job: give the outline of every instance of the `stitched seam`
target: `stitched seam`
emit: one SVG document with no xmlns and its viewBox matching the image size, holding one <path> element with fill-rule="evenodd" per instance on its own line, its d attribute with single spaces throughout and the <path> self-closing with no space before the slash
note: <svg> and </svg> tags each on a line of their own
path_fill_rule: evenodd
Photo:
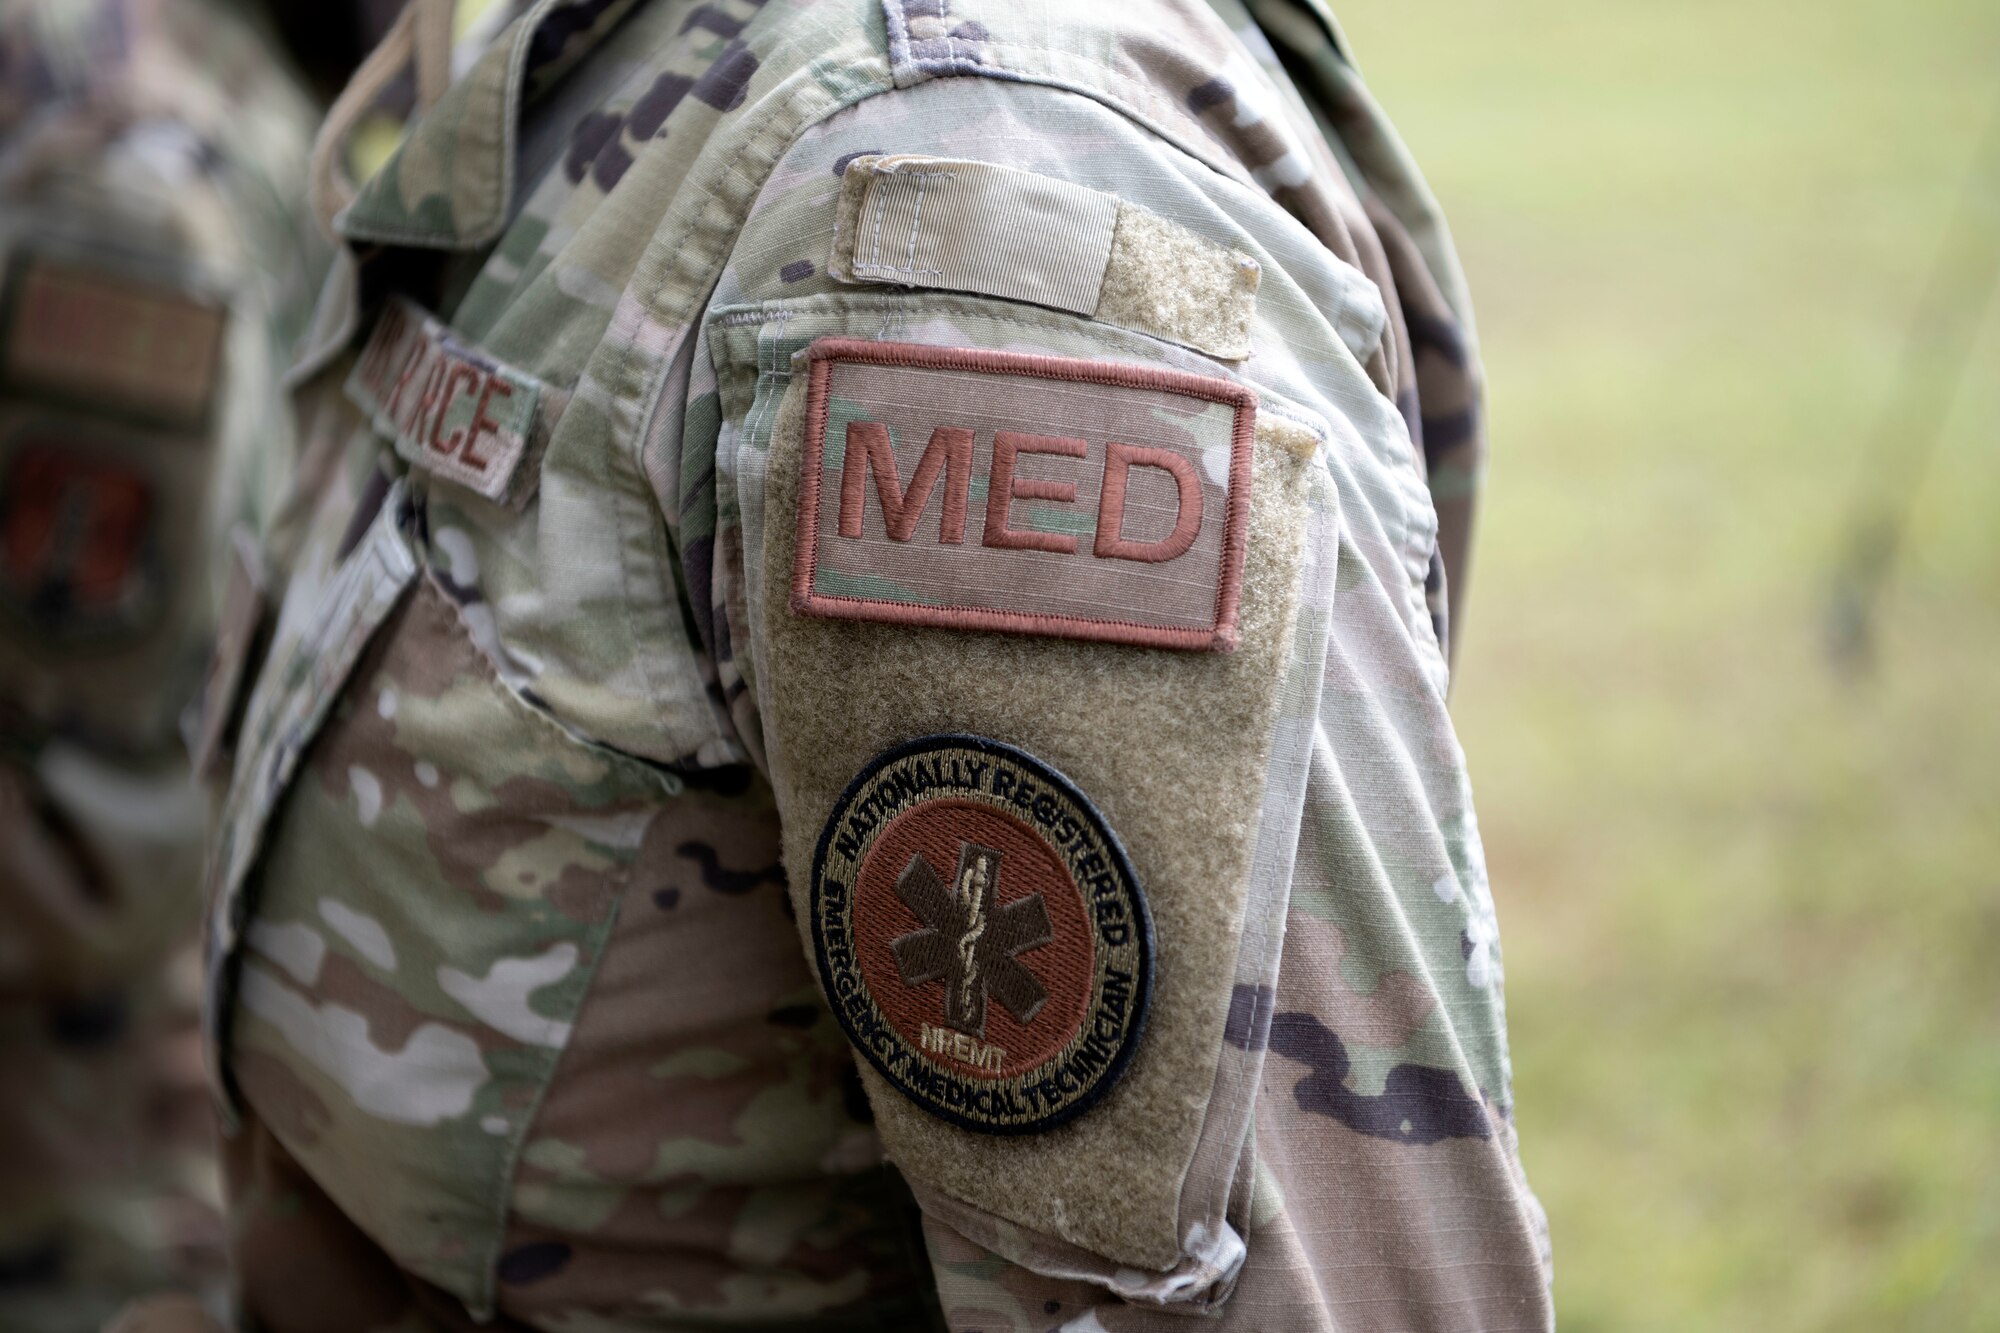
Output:
<svg viewBox="0 0 2000 1333">
<path fill-rule="evenodd" d="M 897 87 L 904 86 L 897 77 L 898 70 L 912 63 L 906 16 L 903 11 L 902 0 L 887 0 L 884 6 L 886 24 L 888 31 L 890 50 L 891 77 Z"/>
<path fill-rule="evenodd" d="M 928 276 L 941 278 L 945 275 L 941 269 L 872 264 L 856 266 L 855 272 L 863 274 L 910 274 L 914 276 Z"/>
<path fill-rule="evenodd" d="M 1158 354 L 1158 347 L 1192 353 L 1212 361 L 1224 359 L 1146 331 L 1031 303 L 974 292 L 951 292 L 943 299 L 932 297 L 925 313 L 961 313 L 994 323 L 1014 325 L 1044 333 L 1082 324 L 1119 345 L 1116 350 L 1130 354 Z M 761 319 L 793 318 L 797 315 L 835 317 L 862 310 L 878 311 L 885 316 L 882 337 L 908 313 L 908 296 L 900 293 L 839 291 L 828 295 L 838 303 L 797 311 L 779 308 L 780 299 L 712 320 L 716 323 L 738 319 L 753 323 Z M 1041 320 L 999 313 L 998 309 L 1047 312 L 1047 318 Z M 1172 371 L 1209 380 L 1193 371 Z M 795 303 L 809 298 L 787 298 Z"/>
<path fill-rule="evenodd" d="M 906 603 L 849 595 L 812 592 L 806 595 L 811 604 L 834 602 L 909 611 L 913 613 L 948 612 L 990 618 L 1008 623 L 1056 621 L 1081 625 L 1127 628 L 1153 634 L 1187 636 L 1213 642 L 1224 627 L 1218 623 L 1207 626 L 1178 626 L 1146 623 L 1117 618 L 1088 616 L 1061 612 L 1026 612 L 953 603 Z"/>
<path fill-rule="evenodd" d="M 883 215 L 886 211 L 886 202 L 876 198 L 875 205 L 871 266 L 881 267 L 880 252 L 881 230 Z M 875 193 L 871 188 L 871 196 Z"/>
<path fill-rule="evenodd" d="M 828 275 L 837 278 L 841 257 L 842 225 L 847 211 L 844 205 L 847 194 L 846 181 L 843 173 L 840 193 L 836 195 L 834 203 L 834 225 L 828 263 Z M 851 273 L 856 263 L 856 256 L 850 254 L 846 265 Z M 855 208 L 857 230 L 858 228 L 860 207 Z M 846 170 L 853 170 L 853 163 Z"/>
<path fill-rule="evenodd" d="M 788 389 L 791 377 L 790 359 L 779 355 L 786 321 L 781 319 L 774 334 L 760 328 L 754 336 L 755 377 L 751 385 L 752 402 L 736 445 L 739 453 L 762 427 L 758 422 L 756 382 L 768 373 L 776 383 Z M 751 575 L 747 542 L 736 567 L 743 580 L 742 599 L 747 612 L 753 592 Z M 743 500 L 740 481 L 732 486 L 739 533 L 745 526 L 742 510 Z M 747 686 L 752 682 L 755 665 L 745 666 L 747 653 L 737 660 L 738 679 Z M 783 395 L 783 388 L 762 405 L 766 418 L 774 419 Z M 718 531 L 721 526 L 719 483 L 718 476 L 718 510 L 715 521 Z M 765 486 L 764 508 L 768 516 L 768 479 Z M 727 590 L 724 603 L 719 609 L 727 616 Z"/>
<path fill-rule="evenodd" d="M 776 150 L 767 154 L 761 173 L 755 179 L 744 177 L 754 188 L 727 225 L 732 232 L 753 205 L 757 188 L 761 189 L 783 153 L 788 151 L 812 116 L 799 110 L 813 96 L 825 96 L 825 90 L 816 82 L 802 83 L 770 116 L 769 125 L 786 127 L 774 137 L 778 140 Z M 643 308 L 646 316 L 664 323 L 698 320 L 700 305 L 669 322 L 657 309 L 661 295 L 691 261 L 686 249 L 699 224 L 699 217 L 682 215 L 676 217 L 678 225 L 665 252 L 677 257 L 679 263 L 663 265 L 659 279 L 648 288 Z M 628 343 L 622 350 L 622 360 L 645 383 L 644 400 L 652 405 L 642 416 L 649 419 L 659 408 L 659 400 L 672 370 L 674 355 L 662 356 L 657 368 L 642 366 L 636 343 Z M 639 654 L 641 674 L 649 697 L 660 703 L 665 698 L 648 656 L 643 652 Z M 704 269 L 701 291 L 710 292 L 729 255 L 726 250 L 719 259 Z M 641 627 L 629 611 L 625 622 L 635 644 L 644 643 Z M 616 506 L 613 511 L 622 544 L 628 533 Z M 626 470 L 630 463 L 624 450 L 613 450 L 619 467 Z M 823 116 L 834 114 L 849 103 L 841 103 L 823 111 Z M 637 471 L 640 484 L 650 490 L 642 465 Z M 660 234 L 656 232 L 648 248 L 660 241 Z M 621 573 L 621 578 L 630 581 L 630 570 Z M 694 336 L 692 323 L 686 336 Z M 731 163 L 730 173 L 740 175 Z"/>
<path fill-rule="evenodd" d="M 882 220 L 886 210 L 886 202 L 879 199 L 873 185 L 869 188 L 868 197 L 874 204 L 874 220 L 872 231 L 871 258 L 865 262 L 856 257 L 850 258 L 850 270 L 858 276 L 867 273 L 903 273 L 919 276 L 943 277 L 942 269 L 935 268 L 920 268 L 915 265 L 915 251 L 919 233 L 922 202 L 929 180 L 956 180 L 957 172 L 945 170 L 904 171 L 894 167 L 886 168 L 870 168 L 878 176 L 894 176 L 917 181 L 917 189 L 906 265 L 898 266 L 882 262 L 880 253 Z M 834 253 L 839 253 L 838 218 L 836 214 Z"/>
<path fill-rule="evenodd" d="M 569 1020 L 570 1033 L 551 1060 L 546 1078 L 537 1080 L 534 1095 L 517 1133 L 511 1136 L 497 1179 L 493 1207 L 496 1222 L 492 1249 L 482 1260 L 480 1281 L 490 1308 L 497 1300 L 498 1269 L 507 1238 L 508 1226 L 520 1164 L 550 1092 L 561 1073 L 564 1060 L 574 1045 L 574 1035 L 587 1002 L 594 996 L 597 979 L 622 916 L 624 903 L 632 885 L 632 864 L 626 864 L 615 873 L 616 891 L 612 896 L 612 907 L 594 942 L 594 957 L 588 965 L 581 994 Z"/>
<path fill-rule="evenodd" d="M 791 318 L 790 312 L 780 311 L 766 311 L 759 308 L 718 316 L 711 321 L 712 327 L 731 328 L 750 327 L 773 321 Z"/>
<path fill-rule="evenodd" d="M 1255 408 L 1259 398 L 1255 390 L 1246 384 L 1176 369 L 1150 368 L 1033 353 L 937 348 L 907 349 L 859 338 L 829 336 L 813 348 L 814 361 L 840 359 L 875 364 L 954 369 L 1145 389 L 1161 389 L 1219 404 Z"/>
<path fill-rule="evenodd" d="M 906 269 L 912 273 L 916 271 L 915 255 L 921 224 L 921 213 L 924 196 L 928 186 L 930 173 L 917 175 L 917 188 L 913 208 L 912 222 L 906 257 Z"/>
</svg>

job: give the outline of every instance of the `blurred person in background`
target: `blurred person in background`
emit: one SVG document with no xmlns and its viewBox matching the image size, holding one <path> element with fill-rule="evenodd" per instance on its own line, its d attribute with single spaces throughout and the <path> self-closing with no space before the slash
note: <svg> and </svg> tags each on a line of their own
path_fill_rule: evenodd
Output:
<svg viewBox="0 0 2000 1333">
<path fill-rule="evenodd" d="M 222 1246 L 207 1109 L 199 1093 L 193 947 L 206 800 L 190 768 L 180 725 L 207 662 L 233 554 L 265 527 L 290 475 L 294 428 L 280 380 L 320 282 L 326 250 L 303 204 L 315 104 L 263 13 L 229 0 L 8 0 L 0 5 L 0 1085 L 0 1329 L 56 1333 L 95 1328 L 126 1294 L 171 1286 L 200 1292 L 220 1282 Z M 345 5 L 278 5 L 322 83 L 337 83 L 366 38 Z"/>
</svg>

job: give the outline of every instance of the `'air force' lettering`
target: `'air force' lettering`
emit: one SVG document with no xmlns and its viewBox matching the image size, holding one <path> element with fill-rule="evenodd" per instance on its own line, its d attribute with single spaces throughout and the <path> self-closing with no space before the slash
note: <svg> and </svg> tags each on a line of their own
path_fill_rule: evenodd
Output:
<svg viewBox="0 0 2000 1333">
<path fill-rule="evenodd" d="M 369 415 L 375 428 L 392 439 L 401 458 L 497 501 L 508 497 L 517 467 L 527 452 L 543 387 L 536 379 L 501 364 L 457 339 L 444 324 L 408 300 L 398 297 L 386 307 L 346 386 L 349 397 Z"/>
<path fill-rule="evenodd" d="M 1233 647 L 1247 519 L 1256 398 L 1248 388 L 1229 380 L 1107 362 L 831 338 L 813 344 L 792 605 L 800 614 L 1102 640 L 1160 648 L 1218 650 Z"/>
<path fill-rule="evenodd" d="M 489 451 L 501 426 L 490 411 L 512 397 L 516 390 L 499 375 L 451 355 L 423 335 L 422 325 L 394 306 L 384 316 L 385 333 L 372 341 L 357 368 L 357 375 L 399 435 L 409 435 L 433 452 L 454 456 L 475 472 L 487 472 L 493 461 Z M 466 395 L 478 396 L 469 418 L 446 433 L 445 422 Z"/>
</svg>

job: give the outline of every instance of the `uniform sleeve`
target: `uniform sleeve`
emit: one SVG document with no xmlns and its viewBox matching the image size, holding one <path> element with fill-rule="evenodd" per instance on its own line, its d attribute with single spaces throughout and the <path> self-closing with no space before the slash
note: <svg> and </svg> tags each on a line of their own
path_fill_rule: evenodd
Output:
<svg viewBox="0 0 2000 1333">
<path fill-rule="evenodd" d="M 1052 88 L 967 77 L 866 100 L 803 134 L 774 171 L 706 317 L 689 399 L 714 393 L 717 490 L 709 607 L 723 690 L 776 790 L 800 940 L 860 1065 L 884 1149 L 917 1194 L 946 1317 L 953 1329 L 1146 1328 L 1193 1310 L 1246 1330 L 1543 1328 L 1549 1321 L 1541 1224 L 1513 1150 L 1497 936 L 1465 768 L 1444 704 L 1446 669 L 1424 596 L 1438 521 L 1402 416 L 1368 372 L 1391 328 L 1379 291 L 1249 181 L 1222 174 L 1101 103 Z"/>
</svg>

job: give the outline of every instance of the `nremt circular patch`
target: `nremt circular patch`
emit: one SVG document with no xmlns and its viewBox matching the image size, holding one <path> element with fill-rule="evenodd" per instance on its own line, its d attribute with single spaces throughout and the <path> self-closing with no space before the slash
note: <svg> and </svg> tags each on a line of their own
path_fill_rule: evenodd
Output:
<svg viewBox="0 0 2000 1333">
<path fill-rule="evenodd" d="M 976 735 L 927 736 L 878 755 L 841 795 L 819 840 L 811 884 L 811 925 L 821 978 L 834 1011 L 854 1044 L 891 1084 L 925 1110 L 964 1129 L 1006 1135 L 1042 1131 L 1084 1113 L 1119 1080 L 1143 1034 L 1152 970 L 1152 929 L 1141 888 L 1123 849 L 1091 802 L 1061 773 L 1018 748 Z"/>
</svg>

